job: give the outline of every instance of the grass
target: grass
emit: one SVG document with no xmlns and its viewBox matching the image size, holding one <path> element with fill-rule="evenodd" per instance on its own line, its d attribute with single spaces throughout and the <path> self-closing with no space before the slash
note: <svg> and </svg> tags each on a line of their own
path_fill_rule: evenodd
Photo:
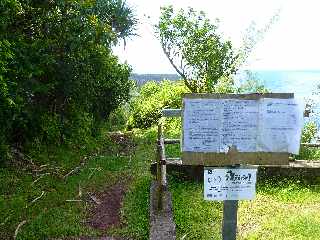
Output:
<svg viewBox="0 0 320 240">
<path fill-rule="evenodd" d="M 320 192 L 319 188 L 308 183 L 284 179 L 286 180 L 278 182 L 274 180 L 271 184 L 268 182 L 263 182 L 257 185 L 257 198 L 253 201 L 245 201 L 241 203 L 239 212 L 240 220 L 240 239 L 317 239 L 320 235 Z M 313 183 L 319 183 L 317 180 Z"/>
<path fill-rule="evenodd" d="M 255 199 L 251 201 L 240 201 L 238 212 L 238 239 L 242 240 L 265 239 L 269 240 L 274 239 L 287 240 L 291 239 L 298 240 L 319 239 L 320 233 L 320 179 L 304 179 L 297 176 L 293 178 L 267 177 L 259 179 L 257 186 L 257 195 Z M 222 202 L 212 202 L 203 200 L 203 183 L 187 181 L 183 181 L 173 176 L 169 179 L 170 187 L 173 197 L 174 216 L 177 227 L 177 239 L 199 239 L 203 240 L 212 239 L 221 239 Z M 304 149 L 300 157 L 308 157 L 316 159 L 320 151 Z M 178 156 L 180 151 L 179 146 L 169 146 L 166 150 L 167 154 L 171 156 Z M 178 137 L 176 132 L 169 132 L 169 136 Z"/>
<path fill-rule="evenodd" d="M 37 239 L 60 238 L 74 236 L 99 236 L 104 235 L 129 237 L 133 239 L 148 239 L 149 226 L 148 211 L 149 188 L 152 177 L 149 172 L 149 167 L 154 158 L 155 149 L 156 129 L 152 128 L 148 130 L 136 130 L 133 135 L 134 141 L 137 145 L 135 151 L 129 154 L 120 154 L 122 148 L 108 141 L 93 148 L 99 148 L 99 154 L 88 157 L 85 164 L 78 173 L 70 176 L 64 181 L 59 174 L 55 174 L 50 168 L 58 168 L 60 173 L 65 174 L 78 165 L 84 157 L 83 153 L 66 149 L 52 150 L 56 155 L 48 159 L 47 154 L 39 155 L 36 164 L 49 164 L 46 168 L 51 174 L 45 175 L 35 183 L 36 177 L 28 169 L 24 170 L 12 167 L 0 168 L 0 239 L 11 239 L 17 226 L 21 221 L 26 220 L 26 224 L 21 227 L 17 239 Z M 258 182 L 256 199 L 252 201 L 240 201 L 238 215 L 238 236 L 240 240 L 249 239 L 318 239 L 320 235 L 320 189 L 319 185 L 320 179 L 314 179 L 312 183 L 298 177 L 291 179 L 267 178 Z M 203 183 L 187 181 L 174 176 L 169 176 L 169 188 L 173 196 L 174 219 L 177 227 L 177 239 L 221 239 L 222 202 L 203 201 Z M 124 200 L 121 212 L 122 226 L 111 229 L 106 232 L 92 229 L 84 224 L 88 216 L 88 210 L 91 206 L 86 197 L 88 192 L 103 191 L 120 179 L 128 181 L 129 189 Z M 173 157 L 179 154 L 179 146 L 170 146 L 167 150 L 167 154 Z M 68 199 L 83 200 L 80 202 L 67 202 Z M 170 137 L 177 137 L 174 130 Z M 41 196 L 44 191 L 44 196 L 33 202 L 37 197 Z M 79 188 L 82 193 L 79 197 Z"/>
<path fill-rule="evenodd" d="M 98 236 L 103 234 L 128 236 L 134 239 L 147 239 L 148 233 L 148 190 L 151 177 L 148 170 L 153 154 L 153 150 L 141 151 L 141 147 L 152 143 L 147 139 L 141 139 L 137 133 L 136 141 L 139 145 L 135 154 L 121 156 L 119 147 L 108 141 L 105 146 L 108 150 L 95 154 L 86 160 L 86 164 L 75 174 L 70 176 L 64 181 L 61 176 L 80 164 L 81 154 L 74 154 L 74 150 L 63 150 L 51 151 L 57 155 L 46 161 L 44 156 L 40 155 L 38 159 L 34 159 L 38 165 L 46 163 L 45 172 L 51 173 L 39 179 L 27 169 L 23 170 L 15 167 L 0 168 L 0 239 L 12 239 L 16 228 L 20 222 L 25 221 L 18 234 L 17 239 L 36 239 L 61 238 L 75 236 Z M 122 212 L 122 221 L 126 224 L 120 229 L 112 229 L 108 232 L 98 231 L 84 225 L 88 215 L 88 210 L 91 206 L 88 200 L 87 192 L 94 192 L 101 191 L 116 183 L 120 179 L 127 180 L 129 187 Z M 48 171 L 52 168 L 57 168 L 59 173 Z M 65 200 L 83 200 L 78 202 L 69 202 Z"/>
<path fill-rule="evenodd" d="M 297 239 L 301 240 L 314 239 L 318 239 L 320 235 L 320 189 L 314 186 L 304 183 L 291 180 L 285 179 L 279 183 L 274 179 L 271 183 L 267 181 L 260 181 L 257 187 L 257 195 L 255 200 L 239 202 L 238 217 L 238 239 L 245 239 L 249 240 L 258 239 Z M 173 195 L 173 200 L 175 221 L 177 225 L 177 239 L 221 239 L 222 202 L 212 202 L 203 200 L 203 184 L 185 181 L 183 182 L 173 178 L 170 181 L 170 189 Z"/>
</svg>

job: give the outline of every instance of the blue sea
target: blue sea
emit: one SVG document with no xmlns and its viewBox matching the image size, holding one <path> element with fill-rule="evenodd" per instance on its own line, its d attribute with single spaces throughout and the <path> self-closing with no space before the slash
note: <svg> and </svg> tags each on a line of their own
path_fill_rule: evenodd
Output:
<svg viewBox="0 0 320 240">
<path fill-rule="evenodd" d="M 320 70 L 305 70 L 303 71 L 251 71 L 249 75 L 244 72 L 240 74 L 239 78 L 241 81 L 249 77 L 249 78 L 258 80 L 258 82 L 262 84 L 268 89 L 272 92 L 287 92 L 295 94 L 295 98 L 302 99 L 306 103 L 312 104 L 313 113 L 311 114 L 309 119 L 305 120 L 315 120 L 320 126 Z"/>
<path fill-rule="evenodd" d="M 273 92 L 294 92 L 296 97 L 302 98 L 306 98 L 314 97 L 316 93 L 320 93 L 319 84 L 320 86 L 320 70 L 316 71 L 252 71 L 253 76 L 258 77 L 256 78 L 262 82 L 265 86 Z"/>
<path fill-rule="evenodd" d="M 261 84 L 267 88 L 271 92 L 287 92 L 295 94 L 295 98 L 302 99 L 306 103 L 312 104 L 313 113 L 310 116 L 306 121 L 313 120 L 317 122 L 319 127 L 320 125 L 320 70 L 311 70 L 289 71 L 269 71 L 240 71 L 236 76 L 237 81 L 238 79 L 239 84 L 247 79 L 257 80 L 259 84 Z M 131 78 L 136 81 L 137 85 L 139 86 L 150 80 L 159 81 L 165 79 L 176 80 L 181 78 L 176 74 L 132 74 Z"/>
</svg>

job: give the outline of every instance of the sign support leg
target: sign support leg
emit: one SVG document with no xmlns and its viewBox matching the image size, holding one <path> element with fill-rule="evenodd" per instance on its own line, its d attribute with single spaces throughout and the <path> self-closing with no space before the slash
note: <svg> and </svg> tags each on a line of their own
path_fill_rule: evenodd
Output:
<svg viewBox="0 0 320 240">
<path fill-rule="evenodd" d="M 237 216 L 238 204 L 238 200 L 225 200 L 223 204 L 223 213 L 222 232 L 222 239 L 225 240 L 236 240 L 237 224 Z"/>
</svg>

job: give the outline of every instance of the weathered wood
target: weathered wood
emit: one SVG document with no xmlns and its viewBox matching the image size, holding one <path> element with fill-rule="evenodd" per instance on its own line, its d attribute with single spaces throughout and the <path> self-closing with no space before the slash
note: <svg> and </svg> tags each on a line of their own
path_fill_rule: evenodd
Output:
<svg viewBox="0 0 320 240">
<path fill-rule="evenodd" d="M 163 109 L 162 112 L 163 117 L 180 117 L 181 115 L 181 109 Z"/>
<path fill-rule="evenodd" d="M 183 95 L 183 98 L 196 99 L 200 98 L 205 99 L 212 99 L 210 98 L 219 99 L 233 99 L 252 100 L 257 100 L 261 98 L 278 98 L 283 99 L 294 98 L 294 93 L 260 93 L 240 94 L 226 94 L 214 93 L 210 94 L 204 93 L 205 94 L 193 93 L 187 93 Z"/>
<path fill-rule="evenodd" d="M 161 142 L 162 136 L 162 126 L 160 123 L 158 126 L 158 133 L 157 152 L 157 195 L 157 210 L 160 211 L 161 211 L 163 207 L 162 202 L 163 204 L 163 190 L 164 190 L 162 186 L 162 162 L 163 154 Z"/>
<path fill-rule="evenodd" d="M 238 200 L 227 200 L 223 202 L 223 212 L 222 231 L 222 239 L 225 240 L 236 240 L 237 224 L 237 216 L 238 204 Z"/>
<path fill-rule="evenodd" d="M 320 147 L 320 143 L 301 143 L 301 146 L 308 147 Z"/>
<path fill-rule="evenodd" d="M 161 172 L 161 184 L 165 189 L 167 184 L 166 175 L 166 164 L 165 149 L 164 140 L 162 136 L 161 135 L 159 144 L 160 148 L 160 156 Z"/>
<path fill-rule="evenodd" d="M 285 177 L 298 176 L 303 178 L 314 179 L 316 177 L 320 177 L 320 161 L 297 160 L 293 161 L 289 161 L 289 165 L 279 166 L 269 166 L 267 165 L 258 167 L 258 178 L 265 175 L 270 176 L 281 176 Z M 188 165 L 182 164 L 182 162 L 177 159 L 171 162 L 167 161 L 167 174 L 178 174 L 186 178 L 195 180 L 199 181 L 203 181 L 203 170 L 204 166 Z M 156 170 L 157 164 L 153 163 L 150 168 L 152 174 L 156 174 Z"/>
<path fill-rule="evenodd" d="M 178 139 L 164 139 L 164 143 L 167 144 L 180 144 L 180 141 L 182 140 Z"/>
<path fill-rule="evenodd" d="M 166 158 L 166 164 L 180 164 L 181 166 L 182 162 L 181 158 Z"/>
<path fill-rule="evenodd" d="M 237 157 L 235 159 L 232 155 L 223 153 L 211 153 L 189 152 L 182 152 L 182 162 L 187 165 L 192 165 L 215 166 L 221 166 L 238 164 L 261 165 L 289 165 L 289 153 L 275 153 L 257 152 L 253 152 L 247 153 L 241 152 L 237 153 Z"/>
<path fill-rule="evenodd" d="M 162 125 L 163 124 L 159 123 L 158 128 L 158 137 L 157 152 L 158 156 L 157 167 L 157 172 L 158 192 L 158 209 L 159 211 L 163 209 L 163 201 L 164 191 L 165 191 L 167 187 L 166 170 L 166 166 L 165 147 L 163 135 Z"/>
</svg>

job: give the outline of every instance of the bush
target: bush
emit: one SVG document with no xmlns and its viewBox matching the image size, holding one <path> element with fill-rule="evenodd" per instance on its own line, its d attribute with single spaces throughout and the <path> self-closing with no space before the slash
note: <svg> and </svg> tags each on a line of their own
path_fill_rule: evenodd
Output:
<svg viewBox="0 0 320 240">
<path fill-rule="evenodd" d="M 304 143 L 310 143 L 315 139 L 317 132 L 317 126 L 315 122 L 311 121 L 307 123 L 306 123 L 303 129 L 301 138 L 301 142 Z"/>
<path fill-rule="evenodd" d="M 302 131 L 301 142 L 302 143 L 310 143 L 315 140 L 317 132 L 317 126 L 315 122 L 311 121 L 311 122 L 306 123 Z M 298 159 L 311 159 L 309 160 L 315 159 L 319 159 L 320 157 L 320 151 L 318 150 L 320 149 L 301 146 L 300 152 L 298 156 L 295 157 Z"/>
<path fill-rule="evenodd" d="M 122 0 L 72 1 L 1 0 L 0 5 L 0 133 L 0 158 L 6 158 L 10 144 L 21 149 L 29 143 L 61 144 L 76 139 L 77 143 L 88 135 L 97 134 L 100 126 L 110 113 L 122 103 L 128 101 L 131 84 L 129 77 L 131 69 L 128 65 L 119 63 L 118 58 L 112 54 L 111 48 L 119 39 L 131 35 L 136 23 L 131 11 Z"/>
<path fill-rule="evenodd" d="M 158 121 L 161 116 L 161 110 L 165 108 L 181 108 L 183 94 L 189 92 L 189 91 L 183 82 L 178 82 L 164 81 L 160 83 L 157 83 L 153 81 L 150 81 L 141 88 L 139 96 L 132 100 L 130 108 L 131 113 L 127 125 L 128 129 L 135 128 L 146 128 L 150 127 L 154 124 L 158 123 Z"/>
<path fill-rule="evenodd" d="M 167 108 L 182 108 L 182 95 L 191 91 L 185 86 L 183 81 L 167 81 L 158 82 L 150 81 L 143 85 L 135 98 L 131 101 L 130 108 L 130 116 L 126 126 L 130 129 L 133 128 L 147 128 L 157 123 L 161 116 L 161 110 Z M 221 77 L 214 86 L 213 91 L 215 93 L 237 93 L 260 92 L 267 92 L 267 90 L 260 84 L 253 80 L 248 83 L 239 87 L 236 87 L 232 78 Z"/>
</svg>

